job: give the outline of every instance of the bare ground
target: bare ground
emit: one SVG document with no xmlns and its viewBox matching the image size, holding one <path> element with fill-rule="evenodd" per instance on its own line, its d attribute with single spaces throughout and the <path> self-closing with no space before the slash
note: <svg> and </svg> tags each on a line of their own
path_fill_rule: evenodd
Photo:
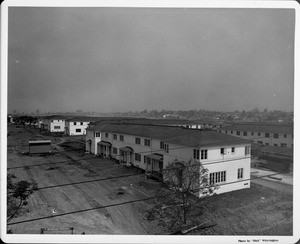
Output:
<svg viewBox="0 0 300 244">
<path fill-rule="evenodd" d="M 200 215 L 195 211 L 192 217 L 201 223 L 211 219 L 218 225 L 210 229 L 190 231 L 190 235 L 292 235 L 292 215 L 293 211 L 292 196 L 273 189 L 251 183 L 251 188 L 211 197 L 206 205 L 204 214 Z M 28 138 L 39 138 L 40 134 L 36 129 L 15 128 L 15 126 L 7 128 L 10 133 L 8 139 L 8 167 L 25 166 L 53 162 L 62 162 L 62 163 L 9 170 L 8 173 L 13 173 L 17 176 L 17 180 L 33 180 L 37 182 L 39 187 L 44 187 L 90 180 L 103 179 L 109 177 L 133 174 L 137 173 L 136 169 L 128 169 L 111 161 L 95 158 L 90 155 L 84 155 L 78 151 L 61 152 L 50 156 L 31 156 L 21 155 L 22 151 L 28 150 Z M 10 223 L 46 216 L 92 208 L 154 196 L 156 192 L 160 187 L 159 183 L 152 180 L 146 179 L 144 175 L 138 175 L 129 177 L 87 183 L 47 189 L 37 191 L 31 196 L 28 206 L 22 210 L 16 218 L 12 219 Z M 156 221 L 149 222 L 145 217 L 145 210 L 151 209 L 154 204 L 154 200 L 140 202 L 79 213 L 14 225 L 7 226 L 15 233 L 38 234 L 41 228 L 67 228 L 74 227 L 74 234 L 79 234 L 83 231 L 87 234 L 163 234 Z M 56 137 L 48 135 L 42 135 L 57 144 L 69 139 Z M 52 231 L 48 233 L 61 234 L 70 234 L 69 230 Z M 66 148 L 81 148 L 80 144 L 70 143 Z M 121 190 L 123 194 L 118 194 Z"/>
</svg>

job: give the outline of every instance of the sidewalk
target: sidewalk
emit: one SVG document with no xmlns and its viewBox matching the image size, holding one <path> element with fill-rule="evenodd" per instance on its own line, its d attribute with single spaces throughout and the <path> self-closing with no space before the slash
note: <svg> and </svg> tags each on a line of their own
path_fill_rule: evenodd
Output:
<svg viewBox="0 0 300 244">
<path fill-rule="evenodd" d="M 266 176 L 266 177 L 263 177 L 263 179 L 272 181 L 279 182 L 290 185 L 293 185 L 293 176 L 290 174 L 278 174 L 276 172 L 265 170 L 255 168 L 251 168 L 251 177 L 257 177 Z M 268 174 L 269 175 L 273 175 L 271 174 L 277 174 L 275 175 L 270 177 L 274 177 L 273 178 L 267 177 Z"/>
</svg>

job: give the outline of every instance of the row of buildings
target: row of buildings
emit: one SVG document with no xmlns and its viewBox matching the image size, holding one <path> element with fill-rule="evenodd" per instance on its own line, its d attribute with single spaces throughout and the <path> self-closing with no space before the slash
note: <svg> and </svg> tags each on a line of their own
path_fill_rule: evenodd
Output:
<svg viewBox="0 0 300 244">
<path fill-rule="evenodd" d="M 153 124 L 160 125 L 179 126 L 192 129 L 211 128 L 215 126 L 213 123 L 207 122 L 194 121 L 178 119 L 151 119 L 143 118 L 121 117 L 90 117 L 84 116 L 70 117 L 59 115 L 48 116 L 42 117 L 38 119 L 38 127 L 42 129 L 47 130 L 51 132 L 61 132 L 71 136 L 76 135 L 85 135 L 87 127 L 90 126 L 101 123 L 114 122 L 124 122 L 128 123 L 132 122 L 136 122 L 140 124 Z"/>
<path fill-rule="evenodd" d="M 162 178 L 162 173 L 168 164 L 176 160 L 184 161 L 197 160 L 201 162 L 204 167 L 208 169 L 210 183 L 223 185 L 216 192 L 221 193 L 250 187 L 250 164 L 251 158 L 250 154 L 251 146 L 251 141 L 209 130 L 196 130 L 189 128 L 171 126 L 147 124 L 121 123 L 107 123 L 87 128 L 86 141 L 86 150 L 93 154 L 98 154 L 118 159 L 126 164 L 139 168 L 156 175 Z"/>
<path fill-rule="evenodd" d="M 279 147 L 288 148 L 293 148 L 294 143 L 293 142 L 293 124 L 277 124 L 255 123 L 237 123 L 225 126 L 218 129 L 219 132 L 235 136 L 241 138 L 252 140 L 253 143 L 261 144 L 267 146 Z"/>
<path fill-rule="evenodd" d="M 127 164 L 138 168 L 162 178 L 162 173 L 168 164 L 176 160 L 188 161 L 192 159 L 199 160 L 208 171 L 210 182 L 223 185 L 216 192 L 221 193 L 250 187 L 251 144 L 256 143 L 266 146 L 285 148 L 293 148 L 293 126 L 255 123 L 241 123 L 222 126 L 207 122 L 172 119 L 154 119 L 123 117 L 76 117 L 68 118 L 64 116 L 57 115 L 39 118 L 39 127 L 54 132 L 63 132 L 68 135 L 86 135 L 86 151 L 96 155 L 102 155 L 115 158 Z"/>
</svg>

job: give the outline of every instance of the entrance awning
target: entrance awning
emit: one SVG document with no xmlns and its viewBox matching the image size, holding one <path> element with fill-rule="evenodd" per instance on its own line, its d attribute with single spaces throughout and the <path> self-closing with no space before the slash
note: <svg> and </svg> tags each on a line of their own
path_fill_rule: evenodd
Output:
<svg viewBox="0 0 300 244">
<path fill-rule="evenodd" d="M 98 145 L 109 146 L 113 145 L 109 142 L 104 141 L 100 141 L 99 143 L 98 141 Z"/>
<path fill-rule="evenodd" d="M 145 155 L 146 157 L 159 161 L 163 161 L 163 155 L 159 154 L 154 154 L 156 153 L 152 154 Z"/>
<path fill-rule="evenodd" d="M 133 152 L 133 149 L 129 147 L 123 147 L 119 149 L 126 152 Z"/>
</svg>

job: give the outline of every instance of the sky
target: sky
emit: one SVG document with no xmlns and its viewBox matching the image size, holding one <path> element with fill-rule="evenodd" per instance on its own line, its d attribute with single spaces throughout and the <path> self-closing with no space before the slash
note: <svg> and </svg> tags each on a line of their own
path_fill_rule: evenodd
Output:
<svg viewBox="0 0 300 244">
<path fill-rule="evenodd" d="M 88 8 L 10 7 L 8 21 L 8 111 L 28 112 L 37 111 L 65 112 L 79 110 L 101 112 L 116 112 L 171 109 L 176 110 L 202 109 L 224 111 L 262 109 L 293 111 L 294 79 L 294 52 L 295 12 L 291 9 L 228 9 L 180 8 L 176 9 L 142 8 Z"/>
</svg>

